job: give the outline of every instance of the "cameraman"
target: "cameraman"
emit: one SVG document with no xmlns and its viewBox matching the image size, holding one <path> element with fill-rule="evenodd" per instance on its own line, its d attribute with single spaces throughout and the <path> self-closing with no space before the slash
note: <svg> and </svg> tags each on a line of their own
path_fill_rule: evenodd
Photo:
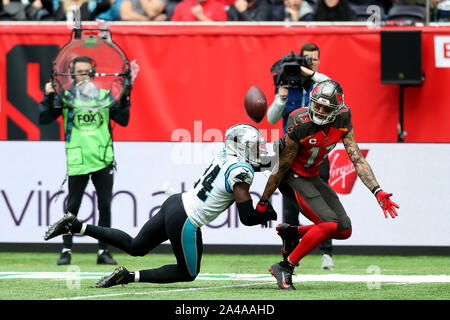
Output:
<svg viewBox="0 0 450 320">
<path fill-rule="evenodd" d="M 320 61 L 320 50 L 314 43 L 305 43 L 300 51 L 300 57 L 311 56 L 312 62 L 307 66 L 301 65 L 299 71 L 301 72 L 300 76 L 303 80 L 300 85 L 290 85 L 282 81 L 274 84 L 276 85 L 275 98 L 267 113 L 268 120 L 270 124 L 275 124 L 283 117 L 283 134 L 286 134 L 286 124 L 290 113 L 297 109 L 308 106 L 309 102 L 310 94 L 316 83 L 329 79 L 326 75 L 317 72 Z M 283 222 L 292 225 L 300 225 L 299 220 L 299 214 L 294 205 L 289 202 L 289 200 L 283 197 Z M 319 247 L 322 254 L 322 269 L 334 269 L 334 263 L 332 257 L 332 241 L 330 239 L 323 242 Z M 328 183 L 329 175 L 329 164 L 328 157 L 326 157 L 319 174 L 323 181 Z"/>
</svg>

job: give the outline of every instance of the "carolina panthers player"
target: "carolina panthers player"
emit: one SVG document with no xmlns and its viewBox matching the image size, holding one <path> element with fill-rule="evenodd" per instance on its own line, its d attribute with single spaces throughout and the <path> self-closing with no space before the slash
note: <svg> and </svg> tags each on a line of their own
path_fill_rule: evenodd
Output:
<svg viewBox="0 0 450 320">
<path fill-rule="evenodd" d="M 177 264 L 167 265 L 157 268 L 130 272 L 123 266 L 118 267 L 111 275 L 101 278 L 95 287 L 107 287 L 134 282 L 169 283 L 187 281 L 193 281 L 199 273 L 202 254 L 202 242 L 201 227 L 213 221 L 232 204 L 236 202 L 240 220 L 244 225 L 251 226 L 265 223 L 270 220 L 277 220 L 277 215 L 270 203 L 266 201 L 260 201 L 254 210 L 249 190 L 254 178 L 255 170 L 259 170 L 265 153 L 265 141 L 257 127 L 247 124 L 236 124 L 226 132 L 224 147 L 216 156 L 192 189 L 186 192 L 172 195 L 163 203 L 160 210 L 156 215 L 146 222 L 136 237 L 132 237 L 121 230 L 96 226 L 80 222 L 75 216 L 68 213 L 62 219 L 51 225 L 45 234 L 44 239 L 48 240 L 62 234 L 80 233 L 97 239 L 121 249 L 133 256 L 144 256 L 164 241 L 170 240 L 172 248 L 177 260 Z"/>
</svg>

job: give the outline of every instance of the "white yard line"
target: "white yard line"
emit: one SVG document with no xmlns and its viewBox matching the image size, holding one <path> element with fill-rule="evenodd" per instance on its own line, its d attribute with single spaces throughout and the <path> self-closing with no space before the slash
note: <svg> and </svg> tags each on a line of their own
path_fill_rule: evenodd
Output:
<svg viewBox="0 0 450 320">
<path fill-rule="evenodd" d="M 194 291 L 205 290 L 216 289 L 220 289 L 236 287 L 244 287 L 260 285 L 265 285 L 269 283 L 267 282 L 259 283 L 243 284 L 229 285 L 209 287 L 191 288 L 176 289 L 164 290 L 149 291 L 141 292 L 130 292 L 118 293 L 104 294 L 85 296 L 70 297 L 60 298 L 54 298 L 49 300 L 81 300 L 85 299 L 104 298 L 121 296 L 130 295 L 146 295 L 151 294 L 168 293 L 173 292 Z"/>
</svg>

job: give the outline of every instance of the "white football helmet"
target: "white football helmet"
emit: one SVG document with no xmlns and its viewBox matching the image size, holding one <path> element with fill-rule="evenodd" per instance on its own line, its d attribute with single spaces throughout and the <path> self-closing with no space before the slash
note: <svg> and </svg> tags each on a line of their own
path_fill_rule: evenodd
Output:
<svg viewBox="0 0 450 320">
<path fill-rule="evenodd" d="M 255 127 L 249 124 L 241 123 L 243 124 L 237 124 L 228 129 L 225 135 L 225 148 L 228 155 L 232 155 L 237 157 L 241 160 L 246 162 L 257 168 L 261 166 L 262 161 L 261 157 L 267 155 L 266 142 L 260 131 Z"/>
<path fill-rule="evenodd" d="M 343 91 L 339 83 L 333 80 L 324 80 L 326 81 L 319 82 L 312 91 L 310 95 L 310 99 L 308 109 L 311 119 L 315 124 L 320 125 L 324 125 L 334 121 L 339 112 L 344 105 L 344 96 Z M 323 106 L 322 110 L 326 110 L 326 113 L 322 113 L 318 111 Z"/>
</svg>

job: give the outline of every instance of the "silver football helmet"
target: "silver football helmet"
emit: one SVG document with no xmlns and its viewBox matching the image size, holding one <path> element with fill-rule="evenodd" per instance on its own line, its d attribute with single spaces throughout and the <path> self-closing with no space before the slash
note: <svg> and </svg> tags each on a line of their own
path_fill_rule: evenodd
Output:
<svg viewBox="0 0 450 320">
<path fill-rule="evenodd" d="M 318 125 L 324 125 L 333 122 L 341 109 L 344 107 L 344 96 L 342 88 L 338 82 L 329 79 L 318 83 L 310 94 L 310 99 L 308 109 L 311 120 Z"/>
<path fill-rule="evenodd" d="M 225 148 L 228 155 L 232 155 L 237 157 L 242 161 L 244 161 L 256 168 L 260 167 L 262 163 L 262 156 L 267 155 L 266 142 L 260 131 L 255 127 L 249 124 L 237 124 L 228 129 L 225 135 Z"/>
</svg>

